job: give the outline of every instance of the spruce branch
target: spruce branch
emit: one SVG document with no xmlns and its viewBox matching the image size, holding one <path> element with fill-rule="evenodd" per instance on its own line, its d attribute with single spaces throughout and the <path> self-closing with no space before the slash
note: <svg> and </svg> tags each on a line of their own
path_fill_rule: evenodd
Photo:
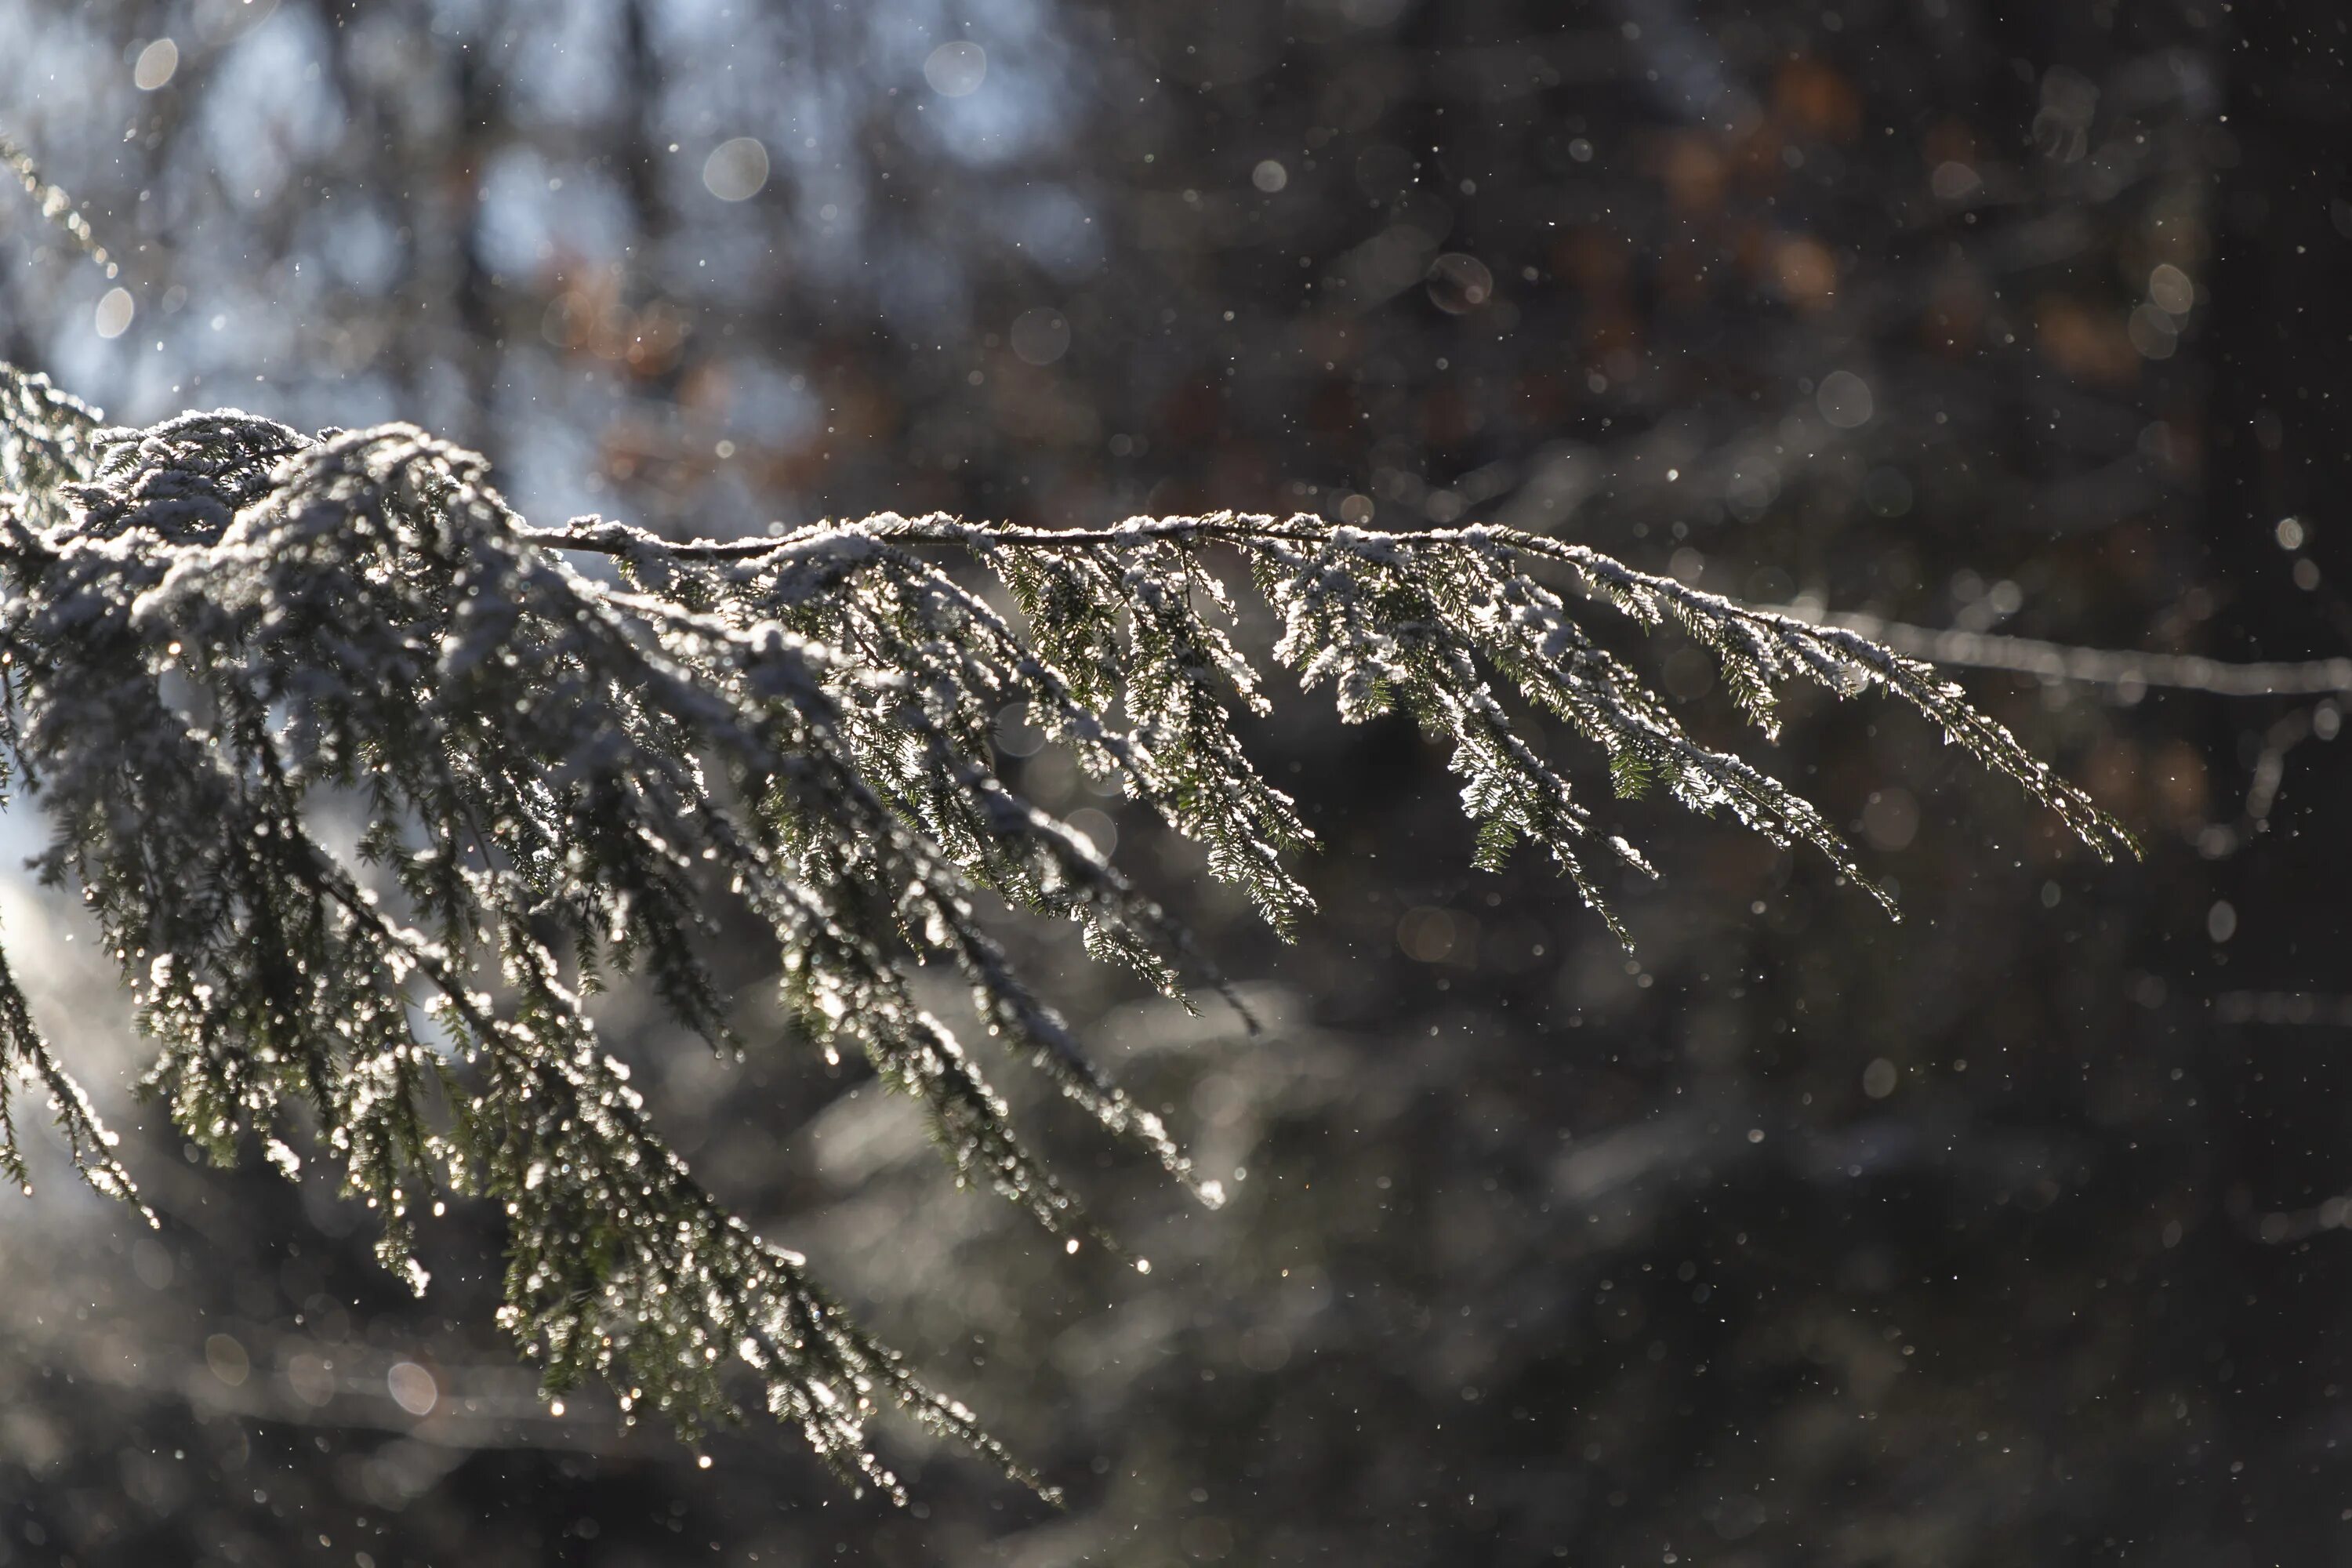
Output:
<svg viewBox="0 0 2352 1568">
<path fill-rule="evenodd" d="M 1223 984 L 1173 917 L 1001 768 L 997 716 L 1018 704 L 1085 769 L 1190 839 L 1283 935 L 1313 908 L 1295 865 L 1314 835 L 1243 751 L 1240 721 L 1273 705 L 1240 640 L 1225 569 L 1237 562 L 1280 626 L 1273 658 L 1360 722 L 1401 705 L 1447 744 L 1485 867 L 1527 842 L 1547 852 L 1622 939 L 1597 864 L 1650 869 L 1534 740 L 1523 714 L 1542 712 L 1594 746 L 1619 794 L 1652 790 L 1867 877 L 1823 814 L 1738 753 L 1702 742 L 1589 627 L 1594 615 L 1681 627 L 1714 654 L 1744 712 L 1771 736 L 1775 692 L 1805 680 L 1844 697 L 1875 686 L 1908 703 L 2105 856 L 2131 847 L 2125 832 L 1925 664 L 1851 632 L 1739 605 L 1553 539 L 1482 526 L 1406 535 L 1235 512 L 1060 532 L 889 513 L 755 540 L 673 542 L 607 520 L 532 528 L 489 485 L 484 459 L 403 424 L 310 436 L 231 410 L 117 429 L 38 376 L 0 366 L 0 791 L 37 802 L 54 830 L 39 872 L 82 896 L 159 1046 L 149 1082 L 189 1136 L 225 1162 L 253 1139 L 290 1175 L 301 1121 L 382 1221 L 381 1258 L 421 1290 L 414 1216 L 448 1193 L 499 1205 L 509 1246 L 503 1318 L 555 1391 L 597 1376 L 689 1436 L 737 1415 L 743 1384 L 846 1477 L 898 1494 L 868 1435 L 872 1415 L 892 1404 L 1037 1486 L 964 1408 L 927 1387 L 816 1287 L 800 1258 L 750 1234 L 668 1148 L 591 1016 L 594 994 L 631 974 L 714 1049 L 741 1054 L 704 938 L 723 914 L 764 929 L 798 1032 L 830 1058 L 853 1049 L 920 1107 L 960 1182 L 995 1188 L 1073 1247 L 1097 1236 L 1070 1189 L 1030 1152 L 976 1056 L 918 1000 L 914 972 L 937 963 L 961 976 L 979 1033 L 1213 1204 L 1168 1127 L 1103 1073 L 993 933 L 982 895 L 1077 927 L 1087 946 L 1172 995 Z M 48 1089 L 75 1160 L 100 1187 L 129 1195 L 131 1183 L 0 961 L 0 1063 Z M 317 820 L 329 797 L 363 816 L 355 855 L 329 848 Z M 0 1163 L 23 1169 L 1 1095 Z"/>
</svg>

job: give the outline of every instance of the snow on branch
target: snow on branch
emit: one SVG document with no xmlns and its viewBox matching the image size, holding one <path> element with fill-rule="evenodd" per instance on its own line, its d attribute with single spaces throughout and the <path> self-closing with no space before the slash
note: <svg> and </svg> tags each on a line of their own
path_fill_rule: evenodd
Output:
<svg viewBox="0 0 2352 1568">
<path fill-rule="evenodd" d="M 1654 790 L 1867 877 L 1822 812 L 1739 754 L 1701 742 L 1589 627 L 1595 615 L 1680 627 L 1713 652 L 1743 710 L 1770 736 L 1776 692 L 1791 682 L 1894 694 L 2051 810 L 2101 856 L 2130 847 L 2123 831 L 1926 665 L 1852 632 L 1746 607 L 1556 540 L 1486 527 L 1404 535 L 1230 512 L 1058 532 L 887 514 L 757 540 L 673 543 L 608 521 L 531 528 L 488 486 L 484 459 L 403 424 L 313 436 L 228 410 L 119 430 L 37 376 L 0 366 L 0 762 L 55 829 L 40 873 L 81 893 L 160 1047 L 149 1081 L 189 1136 L 224 1161 L 252 1139 L 290 1173 L 299 1123 L 382 1220 L 381 1258 L 422 1289 L 412 1217 L 445 1191 L 497 1202 L 509 1223 L 505 1321 L 556 1391 L 597 1376 L 691 1434 L 735 1413 L 743 1383 L 851 1478 L 898 1493 L 866 1432 L 889 1404 L 1029 1479 L 960 1405 L 930 1391 L 823 1296 L 802 1264 L 726 1213 L 662 1140 L 589 1015 L 593 992 L 634 973 L 681 1023 L 737 1051 L 702 938 L 723 911 L 766 928 L 800 1031 L 828 1058 L 854 1049 L 921 1107 L 961 1181 L 996 1188 L 1074 1247 L 1095 1234 L 1070 1192 L 1032 1156 L 961 1034 L 917 1002 L 912 970 L 950 964 L 970 987 L 976 1031 L 1213 1203 L 1165 1125 L 1102 1073 L 989 930 L 980 894 L 1077 925 L 1088 947 L 1171 994 L 1220 981 L 1177 922 L 1070 825 L 1026 798 L 1000 773 L 993 727 L 1010 705 L 1188 839 L 1285 934 L 1313 907 L 1297 866 L 1313 834 L 1244 752 L 1235 717 L 1271 710 L 1220 568 L 1237 559 L 1280 624 L 1273 658 L 1357 722 L 1402 706 L 1447 745 L 1485 867 L 1524 842 L 1549 856 L 1622 938 L 1598 865 L 1649 868 L 1534 738 L 1538 711 L 1595 746 L 1618 795 Z M 0 1057 L 47 1086 L 78 1160 L 101 1185 L 130 1191 L 97 1123 L 0 968 Z M 364 809 L 355 858 L 320 840 L 321 792 Z M 1003 586 L 1017 614 L 971 585 L 973 570 Z M 618 582 L 581 569 L 583 553 L 613 558 Z"/>
</svg>

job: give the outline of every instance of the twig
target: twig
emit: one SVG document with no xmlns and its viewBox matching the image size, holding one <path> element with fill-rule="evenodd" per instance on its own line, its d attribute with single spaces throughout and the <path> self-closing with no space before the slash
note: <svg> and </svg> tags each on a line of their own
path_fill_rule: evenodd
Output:
<svg viewBox="0 0 2352 1568">
<path fill-rule="evenodd" d="M 2051 680 L 2067 680 L 2114 688 L 2126 694 L 2155 688 L 2195 691 L 2232 698 L 2352 693 L 2352 658 L 2339 658 L 2303 662 L 2230 662 L 2197 656 L 2086 648 L 2035 639 L 1958 630 L 1939 630 L 1847 613 L 1827 615 L 1801 606 L 1770 606 L 1771 611 L 1853 631 L 1901 652 L 1941 665 L 2007 670 Z"/>
<path fill-rule="evenodd" d="M 2252 1023 L 2326 1027 L 2352 1027 L 2352 996 L 2295 992 L 2233 992 L 2221 994 L 2213 1000 L 2215 1018 L 2222 1023 Z"/>
<path fill-rule="evenodd" d="M 88 219 L 68 193 L 46 178 L 34 158 L 0 132 L 0 163 L 5 163 L 37 205 L 43 217 L 63 230 L 110 279 L 118 276 L 119 266 L 99 239 Z"/>
</svg>

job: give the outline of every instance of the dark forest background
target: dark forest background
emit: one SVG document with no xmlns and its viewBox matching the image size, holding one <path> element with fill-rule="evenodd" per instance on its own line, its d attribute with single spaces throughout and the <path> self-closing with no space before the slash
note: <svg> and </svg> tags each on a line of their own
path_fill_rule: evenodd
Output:
<svg viewBox="0 0 2352 1568">
<path fill-rule="evenodd" d="M 2352 999 L 2345 996 L 2352 779 L 2334 701 L 2045 683 L 1985 672 L 1969 689 L 2143 836 L 2144 863 L 2106 868 L 1902 712 L 1801 702 L 1771 765 L 1851 824 L 1906 905 L 1900 926 L 1812 864 L 1637 802 L 1618 809 L 1667 875 L 1618 893 L 1640 946 L 1630 959 L 1538 863 L 1475 875 L 1442 755 L 1402 720 L 1349 731 L 1298 699 L 1256 741 L 1328 842 L 1307 870 L 1324 909 L 1288 950 L 1050 749 L 1021 773 L 1146 873 L 1250 986 L 1268 1029 L 1150 1005 L 1041 932 L 1024 936 L 1102 1054 L 1174 1116 L 1234 1201 L 1209 1215 L 1042 1100 L 1030 1120 L 1154 1271 L 1066 1256 L 1006 1205 L 957 1193 L 908 1106 L 789 1049 L 731 1068 L 617 999 L 612 1030 L 697 1170 L 1069 1493 L 1059 1513 L 961 1457 L 883 1435 L 919 1500 L 903 1512 L 836 1486 L 791 1433 L 756 1423 L 696 1454 L 586 1397 L 554 1415 L 494 1328 L 495 1216 L 458 1209 L 426 1232 L 436 1288 L 418 1303 L 370 1263 L 368 1216 L 322 1186 L 203 1166 L 151 1110 L 126 1146 L 167 1224 L 152 1237 L 58 1173 L 0 1212 L 0 1563 L 1121 1564 L 2314 1563 L 2352 1560 Z M 2350 652 L 2352 87 L 2344 16 L 2319 2 L 1202 0 L 1128 7 L 1052 0 L 0 3 L 0 123 L 84 203 L 123 271 L 110 281 L 17 197 L 0 198 L 0 351 L 134 422 L 226 404 L 313 427 L 404 418 L 481 448 L 532 518 L 599 510 L 685 536 L 898 509 L 1062 525 L 1231 506 L 1412 526 L 1485 520 L 1561 533 L 1739 596 L 2116 648 L 2291 659 Z M 54 1037 L 124 1105 L 136 1064 L 125 1010 L 73 909 L 17 879 L 0 903 Z M 1702 658 L 1666 641 L 1651 668 L 1707 725 L 1733 722 Z M 22 806 L 5 827 L 10 866 L 42 831 Z M 749 958 L 736 975 L 755 1024 L 769 990 Z"/>
</svg>

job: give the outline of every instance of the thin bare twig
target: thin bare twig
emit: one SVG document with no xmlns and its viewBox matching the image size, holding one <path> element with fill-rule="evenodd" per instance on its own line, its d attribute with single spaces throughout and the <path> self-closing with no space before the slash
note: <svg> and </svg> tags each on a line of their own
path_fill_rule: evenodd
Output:
<svg viewBox="0 0 2352 1568">
<path fill-rule="evenodd" d="M 2231 992 L 2220 994 L 2213 1001 L 2214 1016 L 2222 1023 L 2252 1023 L 2341 1028 L 2352 1026 L 2352 995 L 2292 992 Z"/>
<path fill-rule="evenodd" d="M 1917 626 L 1852 613 L 1826 614 L 1802 606 L 1769 606 L 1773 612 L 1848 629 L 1910 656 L 1948 666 L 2006 670 L 2044 679 L 2105 686 L 2125 693 L 2158 689 L 2196 691 L 2232 698 L 2285 695 L 2309 696 L 2352 693 L 2352 658 L 2340 658 L 2302 662 L 2230 662 L 2195 656 L 2088 648 L 2023 637 Z"/>
</svg>

